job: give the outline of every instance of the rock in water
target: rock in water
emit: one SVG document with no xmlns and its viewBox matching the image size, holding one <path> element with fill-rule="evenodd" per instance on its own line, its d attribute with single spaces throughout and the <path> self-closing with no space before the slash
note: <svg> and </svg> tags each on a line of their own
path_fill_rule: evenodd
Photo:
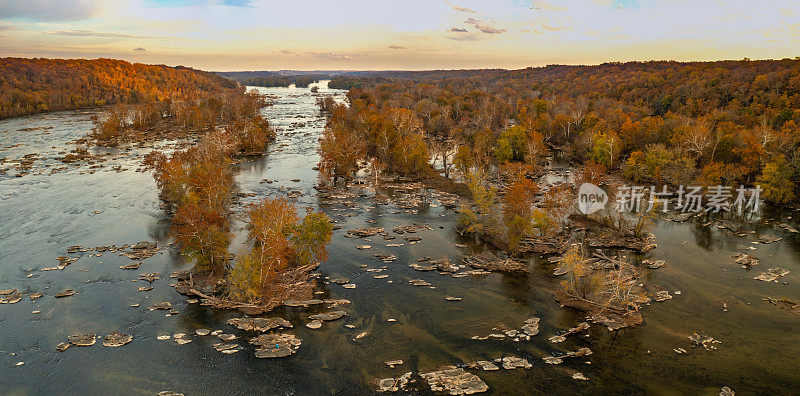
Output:
<svg viewBox="0 0 800 396">
<path fill-rule="evenodd" d="M 285 306 L 294 307 L 307 307 L 311 305 L 315 305 L 322 304 L 324 300 L 315 299 L 310 300 L 299 301 L 293 300 L 287 300 L 284 304 Z"/>
<path fill-rule="evenodd" d="M 500 369 L 497 365 L 490 361 L 478 361 L 474 363 L 485 371 L 495 371 Z"/>
<path fill-rule="evenodd" d="M 572 375 L 573 380 L 574 379 L 577 380 L 588 381 L 588 378 L 581 372 L 577 372 Z"/>
<path fill-rule="evenodd" d="M 125 270 L 136 270 L 140 268 L 141 262 L 137 262 L 130 264 L 121 266 L 118 268 Z"/>
<path fill-rule="evenodd" d="M 433 372 L 420 374 L 421 377 L 428 382 L 431 390 L 435 392 L 446 392 L 452 395 L 468 395 L 482 392 L 486 392 L 489 388 L 479 377 L 471 373 L 467 372 L 462 368 L 457 368 L 452 366 L 448 366 L 441 370 Z"/>
<path fill-rule="evenodd" d="M 172 308 L 172 304 L 167 301 L 163 301 L 163 302 L 153 305 L 152 310 L 168 310 Z"/>
<path fill-rule="evenodd" d="M 228 354 L 238 352 L 239 348 L 238 349 L 239 345 L 237 344 L 216 343 L 212 345 L 214 346 L 213 347 L 216 351 Z"/>
<path fill-rule="evenodd" d="M 765 272 L 758 276 L 753 279 L 768 282 L 777 281 L 781 277 L 786 275 L 790 272 L 788 270 L 781 268 L 769 268 L 767 272 Z"/>
<path fill-rule="evenodd" d="M 103 345 L 107 347 L 117 347 L 122 346 L 132 341 L 133 337 L 130 335 L 125 334 L 114 331 L 108 335 L 104 338 Z"/>
<path fill-rule="evenodd" d="M 309 328 L 312 329 L 317 329 L 321 328 L 322 324 L 322 322 L 318 320 L 313 320 L 305 325 Z"/>
<path fill-rule="evenodd" d="M 73 345 L 80 346 L 91 346 L 95 344 L 96 340 L 96 335 L 93 333 L 88 333 L 84 334 L 78 333 L 68 337 L 69 342 Z"/>
<path fill-rule="evenodd" d="M 662 302 L 671 299 L 672 297 L 669 293 L 669 291 L 663 290 L 656 292 L 655 296 L 653 298 L 654 301 L 658 302 Z"/>
<path fill-rule="evenodd" d="M 218 334 L 217 337 L 224 341 L 231 341 L 238 338 L 239 337 L 233 334 L 220 333 L 222 334 Z"/>
<path fill-rule="evenodd" d="M 75 294 L 75 291 L 72 289 L 67 289 L 63 291 L 56 294 L 55 295 L 56 298 L 61 298 L 71 296 Z"/>
<path fill-rule="evenodd" d="M 379 381 L 378 387 L 378 392 L 396 392 L 401 390 L 405 390 L 405 386 L 409 383 L 412 373 L 408 372 L 402 376 L 398 378 L 386 378 Z"/>
<path fill-rule="evenodd" d="M 285 357 L 295 353 L 301 344 L 301 340 L 297 338 L 292 334 L 263 334 L 250 340 L 250 344 L 256 345 L 260 347 L 255 351 L 255 356 L 258 358 L 266 358 Z"/>
<path fill-rule="evenodd" d="M 540 318 L 534 318 L 526 319 L 521 329 L 523 332 L 529 336 L 536 336 L 539 332 L 539 324 Z"/>
<path fill-rule="evenodd" d="M 13 304 L 18 302 L 22 299 L 22 295 L 15 290 L 5 290 L 2 292 L 9 292 L 4 294 L 0 294 L 0 304 Z"/>
<path fill-rule="evenodd" d="M 233 318 L 228 320 L 227 323 L 240 329 L 240 330 L 264 332 L 280 327 L 289 328 L 293 327 L 290 322 L 282 318 L 277 317 L 273 318 L 249 318 L 245 317 L 243 318 Z"/>
<path fill-rule="evenodd" d="M 719 394 L 719 396 L 735 396 L 735 392 L 730 388 L 726 386 L 722 388 Z"/>
<path fill-rule="evenodd" d="M 343 311 L 331 311 L 333 312 L 312 315 L 308 317 L 313 320 L 326 321 L 330 321 L 339 319 L 347 314 Z"/>
<path fill-rule="evenodd" d="M 502 365 L 504 369 L 509 369 L 522 368 L 527 369 L 532 367 L 532 364 L 525 359 L 512 356 L 502 357 Z"/>
<path fill-rule="evenodd" d="M 403 360 L 391 360 L 393 361 L 388 361 L 384 363 L 390 368 L 393 368 L 398 365 L 402 365 L 404 363 Z"/>
</svg>

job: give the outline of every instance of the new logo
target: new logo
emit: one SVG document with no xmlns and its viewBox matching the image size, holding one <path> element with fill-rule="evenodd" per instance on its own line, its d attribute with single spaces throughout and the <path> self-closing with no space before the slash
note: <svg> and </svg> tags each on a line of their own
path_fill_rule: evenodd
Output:
<svg viewBox="0 0 800 396">
<path fill-rule="evenodd" d="M 591 183 L 583 183 L 580 187 L 578 193 L 578 208 L 581 213 L 588 215 L 596 212 L 604 208 L 608 200 L 608 195 L 603 189 Z"/>
</svg>

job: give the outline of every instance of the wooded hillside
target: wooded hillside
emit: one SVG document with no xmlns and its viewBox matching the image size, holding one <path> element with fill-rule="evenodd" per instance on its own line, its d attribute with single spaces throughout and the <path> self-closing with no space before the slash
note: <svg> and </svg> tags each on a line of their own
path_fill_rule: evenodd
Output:
<svg viewBox="0 0 800 396">
<path fill-rule="evenodd" d="M 214 74 L 184 67 L 170 67 L 163 65 L 149 65 L 104 58 L 91 60 L 77 59 L 54 59 L 0 58 L 0 118 L 24 115 L 41 112 L 99 106 L 116 103 L 133 103 L 157 101 L 175 97 L 189 96 L 198 91 L 213 92 L 235 87 L 236 83 Z"/>
</svg>

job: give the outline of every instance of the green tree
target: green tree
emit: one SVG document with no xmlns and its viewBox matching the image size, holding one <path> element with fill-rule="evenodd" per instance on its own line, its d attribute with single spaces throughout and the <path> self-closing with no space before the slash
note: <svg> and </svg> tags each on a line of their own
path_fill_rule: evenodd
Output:
<svg viewBox="0 0 800 396">
<path fill-rule="evenodd" d="M 765 200 L 782 204 L 790 202 L 795 198 L 794 189 L 796 183 L 792 178 L 792 170 L 787 161 L 785 155 L 779 155 L 773 160 L 765 164 L 761 176 L 757 179 L 763 191 L 762 195 Z"/>
</svg>

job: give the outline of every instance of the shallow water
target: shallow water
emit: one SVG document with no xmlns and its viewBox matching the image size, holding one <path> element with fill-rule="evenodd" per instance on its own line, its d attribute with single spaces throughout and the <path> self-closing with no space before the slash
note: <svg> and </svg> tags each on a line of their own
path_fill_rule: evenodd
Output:
<svg viewBox="0 0 800 396">
<path fill-rule="evenodd" d="M 494 274 L 455 279 L 435 272 L 417 272 L 406 266 L 423 256 L 449 257 L 457 264 L 463 251 L 453 244 L 462 242 L 454 231 L 455 214 L 432 199 L 415 213 L 397 212 L 393 205 L 375 206 L 369 189 L 360 190 L 355 210 L 342 205 L 320 206 L 312 186 L 316 183 L 317 141 L 325 124 L 308 89 L 269 88 L 260 91 L 276 95 L 275 104 L 262 110 L 281 131 L 265 157 L 236 164 L 238 191 L 257 195 L 241 198 L 236 210 L 262 196 L 301 191 L 297 203 L 323 209 L 343 227 L 335 232 L 328 261 L 318 269 L 324 276 L 349 278 L 358 288 L 347 290 L 336 284 L 321 285 L 325 298 L 347 298 L 353 303 L 342 307 L 348 315 L 317 330 L 306 329 L 307 316 L 323 309 L 282 308 L 272 313 L 290 320 L 303 344 L 294 356 L 281 359 L 257 359 L 247 342 L 248 334 L 225 324 L 226 319 L 242 315 L 190 304 L 170 287 L 169 273 L 189 266 L 174 249 L 167 246 L 169 222 L 160 206 L 152 175 L 135 171 L 148 148 L 126 148 L 101 151 L 110 154 L 102 168 L 73 167 L 49 176 L 51 169 L 63 166 L 54 159 L 91 128 L 90 112 L 60 112 L 0 121 L 0 156 L 13 161 L 33 152 L 40 156 L 28 174 L 18 178 L 13 168 L 0 177 L 0 289 L 15 288 L 25 294 L 43 292 L 44 298 L 0 306 L 0 394 L 74 393 L 154 394 L 165 389 L 194 394 L 362 394 L 374 391 L 376 380 L 418 370 L 424 372 L 448 365 L 512 355 L 529 359 L 533 368 L 487 372 L 475 371 L 495 394 L 598 393 L 716 394 L 725 385 L 741 393 L 791 393 L 800 387 L 800 318 L 761 300 L 767 296 L 800 299 L 799 236 L 760 222 L 746 226 L 758 233 L 741 239 L 728 231 L 693 223 L 658 222 L 652 230 L 659 245 L 648 257 L 667 260 L 667 267 L 649 272 L 648 287 L 682 292 L 667 301 L 644 308 L 645 325 L 612 333 L 594 324 L 588 336 L 570 336 L 564 343 L 552 344 L 547 339 L 584 320 L 579 312 L 558 307 L 550 292 L 559 281 L 550 275 L 554 265 L 532 258 L 530 275 L 520 276 Z M 134 272 L 117 269 L 133 261 L 110 252 L 90 259 L 87 255 L 61 271 L 39 271 L 53 266 L 69 245 L 95 246 L 134 243 L 143 240 L 157 241 L 163 249 Z M 396 247 L 384 246 L 404 240 L 344 238 L 347 229 L 369 227 L 389 227 L 426 222 L 434 229 L 420 231 L 421 243 Z M 101 336 L 115 330 L 134 335 L 133 342 L 120 348 L 76 347 L 58 353 L 54 347 L 75 332 L 94 332 Z M 189 335 L 193 342 L 185 345 L 155 339 L 159 334 L 192 333 L 200 327 L 238 335 L 244 350 L 228 356 L 212 349 L 218 338 Z M 497 326 L 519 329 L 525 318 L 542 317 L 540 334 L 530 341 L 472 340 L 473 335 L 486 336 Z M 540 358 L 586 346 L 595 354 L 555 366 L 544 364 Z M 721 341 L 714 352 L 691 347 L 687 335 L 703 332 Z M 791 270 L 778 284 L 751 279 L 771 266 Z M 732 255 L 741 251 L 761 258 L 761 266 L 746 271 L 733 262 Z M 152 291 L 138 293 L 138 273 L 161 272 Z M 745 250 L 761 232 L 781 236 L 782 241 Z M 180 312 L 172 316 L 146 308 L 166 299 Z M 360 264 L 375 268 L 387 266 L 387 279 L 374 279 Z M 237 235 L 232 251 L 242 246 L 242 224 L 237 214 L 232 227 Z M 397 254 L 398 260 L 386 265 L 373 257 L 375 253 Z M 56 300 L 52 295 L 69 287 L 79 292 L 71 297 Z M 785 213 L 769 213 L 765 216 L 797 226 Z M 434 288 L 408 285 L 410 279 L 427 279 Z M 402 358 L 404 364 L 390 370 L 383 362 Z M 590 381 L 572 380 L 575 371 L 584 372 Z M 373 245 L 372 250 L 356 250 L 361 243 Z M 674 353 L 674 347 L 688 349 L 686 356 Z M 464 298 L 458 302 L 444 301 L 447 295 Z M 365 330 L 369 335 L 354 342 L 355 336 Z M 319 93 L 344 93 L 322 88 Z"/>
</svg>

